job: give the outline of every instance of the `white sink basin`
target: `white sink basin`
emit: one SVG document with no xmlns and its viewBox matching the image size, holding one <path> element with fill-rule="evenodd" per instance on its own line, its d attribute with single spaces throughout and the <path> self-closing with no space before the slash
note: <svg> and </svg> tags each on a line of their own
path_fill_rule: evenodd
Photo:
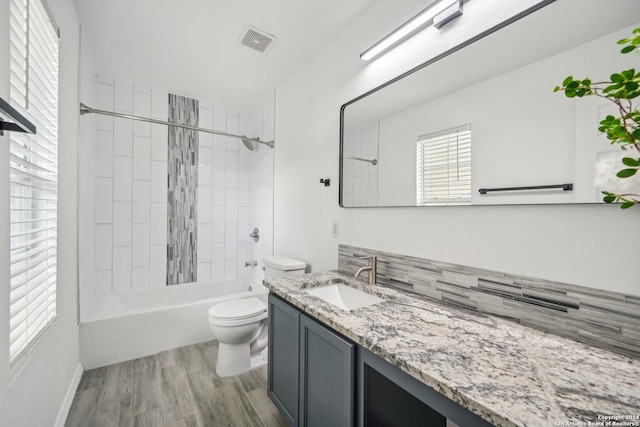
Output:
<svg viewBox="0 0 640 427">
<path fill-rule="evenodd" d="M 319 298 L 344 310 L 352 310 L 373 305 L 385 301 L 385 300 L 376 296 L 352 287 L 346 285 L 342 283 L 334 283 L 326 285 L 309 288 L 306 293 Z"/>
</svg>

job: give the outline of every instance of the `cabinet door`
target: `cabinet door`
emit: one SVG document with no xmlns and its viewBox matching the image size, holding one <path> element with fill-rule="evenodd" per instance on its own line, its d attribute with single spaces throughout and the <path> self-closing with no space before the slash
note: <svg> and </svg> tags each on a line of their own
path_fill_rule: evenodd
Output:
<svg viewBox="0 0 640 427">
<path fill-rule="evenodd" d="M 320 324 L 302 314 L 300 320 L 300 423 L 300 427 L 351 427 L 354 423 L 354 379 L 355 345 L 339 336 Z"/>
<path fill-rule="evenodd" d="M 269 332 L 268 355 L 268 394 L 287 422 L 289 426 L 294 427 L 298 426 L 299 370 L 299 321 L 300 313 L 294 308 L 270 293 L 269 298 Z"/>
</svg>

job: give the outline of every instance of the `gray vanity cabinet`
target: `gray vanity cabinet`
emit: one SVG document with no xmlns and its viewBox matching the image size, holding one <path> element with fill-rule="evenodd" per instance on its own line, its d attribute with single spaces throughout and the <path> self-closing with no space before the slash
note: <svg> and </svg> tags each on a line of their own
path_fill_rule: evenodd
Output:
<svg viewBox="0 0 640 427">
<path fill-rule="evenodd" d="M 355 345 L 339 336 L 320 324 L 302 314 L 300 320 L 300 418 L 299 427 L 316 427 L 337 426 L 349 427 L 354 425 L 354 379 Z"/>
<path fill-rule="evenodd" d="M 268 371 L 268 394 L 290 427 L 298 427 L 299 371 L 299 360 L 300 312 L 280 299 L 270 294 L 269 300 Z"/>
<path fill-rule="evenodd" d="M 349 427 L 354 426 L 355 344 L 344 339 L 326 327 L 300 312 L 295 308 L 274 295 L 269 294 L 269 348 L 268 371 L 268 395 L 291 427 Z"/>
</svg>

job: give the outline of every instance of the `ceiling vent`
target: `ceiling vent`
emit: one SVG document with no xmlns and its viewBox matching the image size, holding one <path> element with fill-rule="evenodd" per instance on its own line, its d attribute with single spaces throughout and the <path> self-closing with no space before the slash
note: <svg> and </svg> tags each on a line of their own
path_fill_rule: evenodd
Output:
<svg viewBox="0 0 640 427">
<path fill-rule="evenodd" d="M 242 32 L 238 42 L 243 45 L 262 53 L 266 53 L 270 50 L 277 40 L 274 36 L 252 26 L 247 26 Z"/>
</svg>

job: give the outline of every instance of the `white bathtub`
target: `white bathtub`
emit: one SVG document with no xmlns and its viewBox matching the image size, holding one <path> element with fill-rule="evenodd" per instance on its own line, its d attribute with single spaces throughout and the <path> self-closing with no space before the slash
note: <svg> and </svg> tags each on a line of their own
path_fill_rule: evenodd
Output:
<svg viewBox="0 0 640 427">
<path fill-rule="evenodd" d="M 251 285 L 245 280 L 237 279 L 212 282 L 205 282 L 168 286 L 162 288 L 136 291 L 125 294 L 96 297 L 87 314 L 87 318 L 80 323 L 80 359 L 85 370 L 152 354 L 169 349 L 214 339 L 208 324 L 207 310 L 215 303 L 235 298 L 257 297 L 267 303 L 267 290 L 261 285 Z"/>
</svg>

